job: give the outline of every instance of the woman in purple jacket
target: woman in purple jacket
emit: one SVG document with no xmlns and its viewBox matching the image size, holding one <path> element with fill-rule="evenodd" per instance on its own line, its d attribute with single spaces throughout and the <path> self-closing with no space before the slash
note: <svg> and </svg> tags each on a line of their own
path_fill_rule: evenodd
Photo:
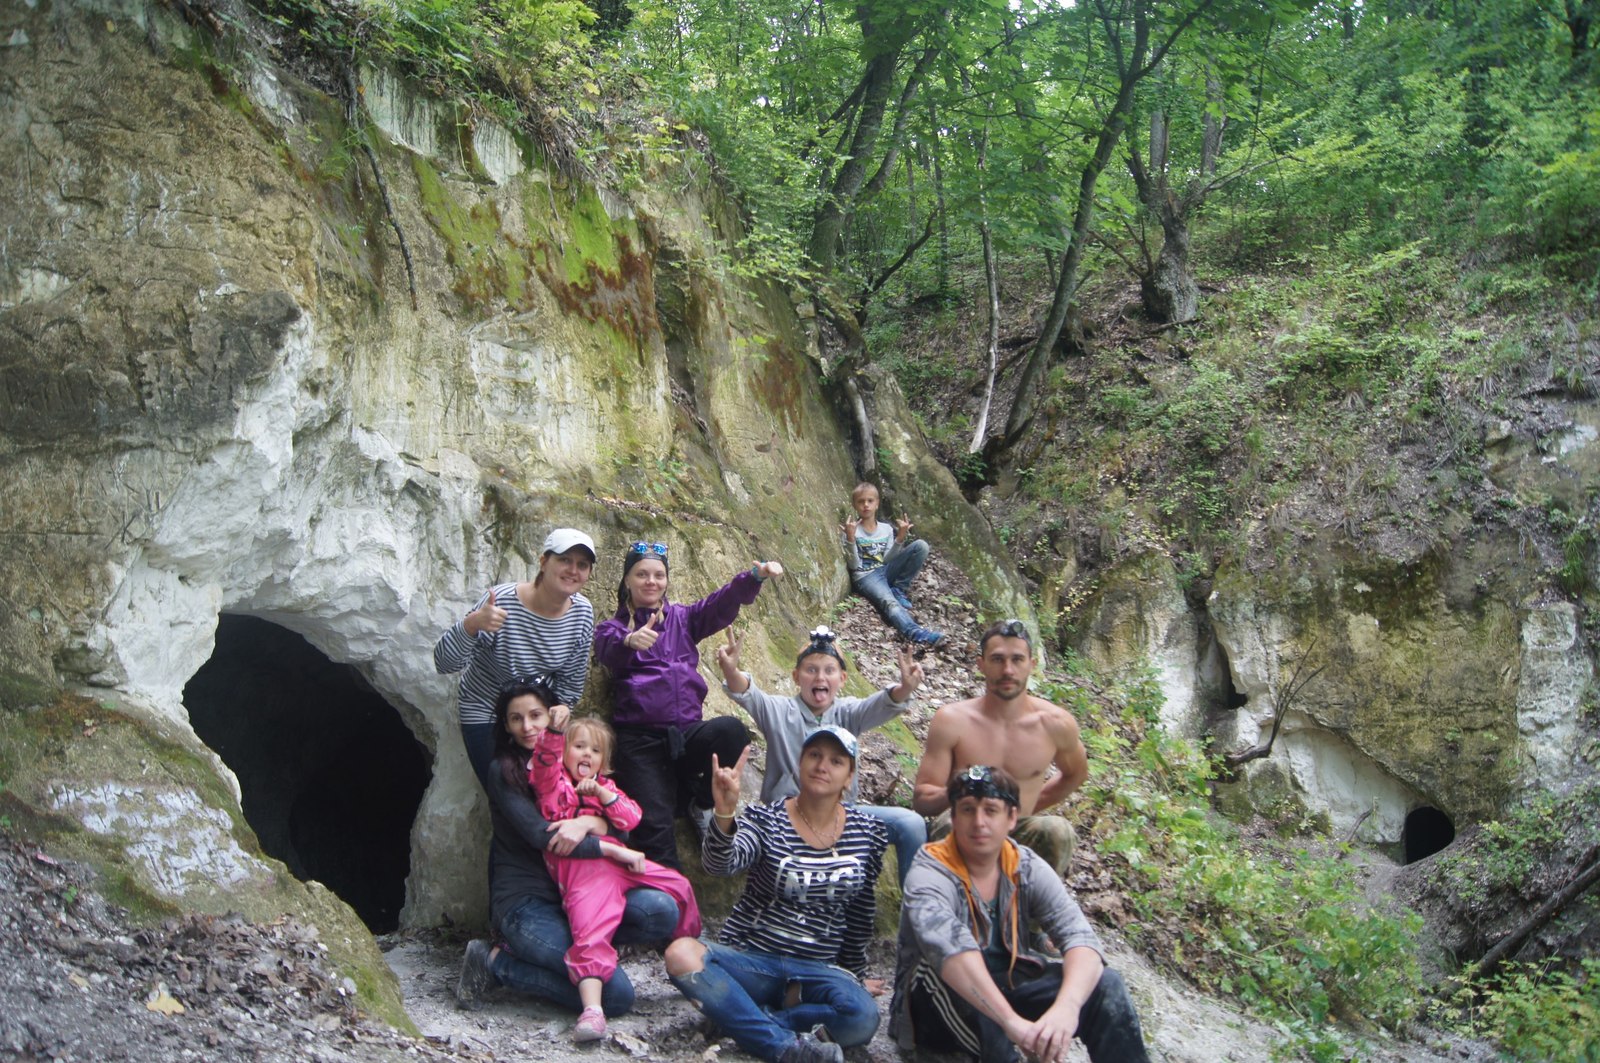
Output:
<svg viewBox="0 0 1600 1063">
<path fill-rule="evenodd" d="M 736 717 L 703 718 L 703 704 L 709 687 L 699 672 L 698 642 L 731 625 L 741 607 L 754 601 L 764 580 L 782 575 L 781 563 L 763 561 L 696 603 L 685 605 L 665 601 L 668 577 L 667 545 L 659 542 L 636 542 L 627 550 L 616 615 L 595 630 L 593 655 L 613 676 L 614 709 L 612 720 L 617 740 L 613 771 L 618 784 L 642 806 L 643 820 L 631 834 L 631 845 L 654 861 L 681 871 L 674 835 L 674 816 L 686 812 L 702 827 L 711 810 L 710 770 L 713 754 L 725 765 L 735 763 L 750 740 L 748 728 Z"/>
</svg>

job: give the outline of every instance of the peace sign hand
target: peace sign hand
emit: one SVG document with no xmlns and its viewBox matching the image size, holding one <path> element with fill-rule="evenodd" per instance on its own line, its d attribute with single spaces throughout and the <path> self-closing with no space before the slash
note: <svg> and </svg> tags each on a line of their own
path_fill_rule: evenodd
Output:
<svg viewBox="0 0 1600 1063">
<path fill-rule="evenodd" d="M 731 626 L 726 631 L 727 644 L 717 646 L 715 652 L 715 660 L 722 669 L 725 675 L 740 672 L 740 655 L 742 644 L 742 637 L 736 637 Z"/>
<path fill-rule="evenodd" d="M 898 662 L 900 674 L 899 695 L 895 700 L 903 702 L 911 697 L 924 681 L 925 675 L 922 663 L 918 660 L 912 646 L 906 645 L 899 651 Z"/>
</svg>

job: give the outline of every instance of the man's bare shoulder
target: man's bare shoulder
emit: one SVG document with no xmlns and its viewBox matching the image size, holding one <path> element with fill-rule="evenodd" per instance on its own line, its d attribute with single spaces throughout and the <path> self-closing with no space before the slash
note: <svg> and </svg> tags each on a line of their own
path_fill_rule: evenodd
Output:
<svg viewBox="0 0 1600 1063">
<path fill-rule="evenodd" d="M 938 723 L 942 720 L 954 722 L 968 718 L 981 712 L 981 698 L 971 698 L 944 704 L 937 709 L 933 718 L 933 723 Z"/>
<path fill-rule="evenodd" d="M 1054 731 L 1060 730 L 1074 733 L 1078 732 L 1078 723 L 1070 711 L 1042 698 L 1030 694 L 1030 707 L 1038 716 L 1047 729 Z"/>
</svg>

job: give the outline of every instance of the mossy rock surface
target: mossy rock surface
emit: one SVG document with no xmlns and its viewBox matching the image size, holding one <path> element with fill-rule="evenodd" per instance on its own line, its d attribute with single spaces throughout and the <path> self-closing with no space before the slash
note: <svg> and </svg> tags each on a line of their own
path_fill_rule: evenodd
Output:
<svg viewBox="0 0 1600 1063">
<path fill-rule="evenodd" d="M 62 691 L 49 698 L 7 699 L 0 707 L 0 808 L 33 844 L 96 869 L 102 892 L 139 922 L 153 922 L 181 912 L 221 915 L 237 912 L 255 923 L 290 917 L 316 928 L 333 967 L 355 983 L 361 1008 L 383 1021 L 414 1034 L 396 980 L 367 929 L 351 909 L 319 883 L 298 882 L 281 863 L 262 853 L 229 786 L 195 744 L 114 705 Z"/>
</svg>

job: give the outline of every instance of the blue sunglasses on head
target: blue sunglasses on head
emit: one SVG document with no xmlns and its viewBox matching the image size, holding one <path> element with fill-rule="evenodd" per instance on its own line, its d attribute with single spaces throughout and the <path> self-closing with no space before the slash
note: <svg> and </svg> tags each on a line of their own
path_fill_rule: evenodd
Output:
<svg viewBox="0 0 1600 1063">
<path fill-rule="evenodd" d="M 662 542 L 655 542 L 637 541 L 632 543 L 629 549 L 629 554 L 652 554 L 663 557 L 667 557 L 668 545 Z"/>
</svg>

